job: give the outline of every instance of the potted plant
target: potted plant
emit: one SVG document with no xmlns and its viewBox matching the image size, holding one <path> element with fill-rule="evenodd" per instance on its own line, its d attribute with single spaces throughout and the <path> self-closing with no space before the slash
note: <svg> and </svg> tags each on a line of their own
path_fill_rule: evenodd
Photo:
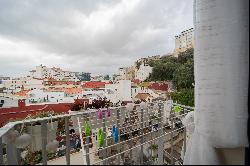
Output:
<svg viewBox="0 0 250 166">
<path fill-rule="evenodd" d="M 156 144 L 152 144 L 151 148 L 152 150 L 152 157 L 157 157 L 158 153 L 157 154 L 158 150 L 157 152 L 158 148 L 158 145 Z"/>
</svg>

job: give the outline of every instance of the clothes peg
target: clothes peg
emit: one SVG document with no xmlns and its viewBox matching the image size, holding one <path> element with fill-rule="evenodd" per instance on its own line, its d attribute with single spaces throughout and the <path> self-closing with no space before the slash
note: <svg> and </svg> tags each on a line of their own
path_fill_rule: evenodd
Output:
<svg viewBox="0 0 250 166">
<path fill-rule="evenodd" d="M 119 142 L 118 141 L 118 137 L 119 133 L 118 126 L 117 128 L 114 124 L 112 128 L 112 137 L 115 143 Z"/>
<path fill-rule="evenodd" d="M 104 144 L 104 134 L 102 129 L 100 128 L 98 132 L 98 143 L 99 147 L 102 147 Z"/>
<path fill-rule="evenodd" d="M 85 134 L 87 136 L 91 136 L 91 129 L 89 124 L 86 120 L 84 124 Z"/>
<path fill-rule="evenodd" d="M 99 119 L 102 119 L 102 111 L 99 109 L 97 113 Z"/>
<path fill-rule="evenodd" d="M 109 117 L 110 117 L 111 113 L 111 111 L 108 107 L 106 111 L 106 116 Z"/>
<path fill-rule="evenodd" d="M 112 137 L 114 140 L 114 134 L 116 130 L 115 124 L 114 126 L 113 124 L 112 131 Z"/>
<path fill-rule="evenodd" d="M 174 112 L 178 112 L 177 113 L 183 110 L 182 109 L 180 106 L 174 106 Z"/>
</svg>

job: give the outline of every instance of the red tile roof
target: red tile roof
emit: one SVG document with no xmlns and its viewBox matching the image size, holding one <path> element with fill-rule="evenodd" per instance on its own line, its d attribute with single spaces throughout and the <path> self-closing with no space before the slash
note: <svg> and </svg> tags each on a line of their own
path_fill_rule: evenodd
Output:
<svg viewBox="0 0 250 166">
<path fill-rule="evenodd" d="M 132 80 L 133 83 L 138 84 L 141 82 L 139 79 L 136 79 Z"/>
<path fill-rule="evenodd" d="M 81 82 L 79 81 L 59 81 L 52 78 L 50 78 L 47 80 L 43 82 L 47 85 L 81 85 Z"/>
<path fill-rule="evenodd" d="M 85 82 L 87 83 L 83 84 L 83 88 L 92 88 L 90 89 L 95 88 L 104 88 L 106 84 L 110 84 L 111 83 L 101 82 L 96 81 L 93 81 L 89 82 Z"/>
<path fill-rule="evenodd" d="M 57 104 L 52 104 L 38 105 L 34 105 L 19 107 L 4 108 L 0 108 L 0 127 L 1 127 L 10 121 L 15 119 L 17 120 L 21 120 L 31 114 L 31 115 L 35 115 L 40 112 L 47 112 L 52 111 L 56 113 L 67 113 L 70 109 L 71 103 L 59 103 Z"/>
<path fill-rule="evenodd" d="M 83 92 L 84 91 L 80 88 L 64 88 L 63 91 L 67 94 L 78 94 Z"/>
<path fill-rule="evenodd" d="M 21 91 L 20 91 L 14 94 L 17 96 L 26 97 L 28 97 L 28 92 L 31 90 L 23 90 Z"/>
<path fill-rule="evenodd" d="M 151 89 L 164 91 L 168 91 L 168 86 L 169 88 L 168 84 L 164 83 L 153 83 L 147 88 Z"/>
<path fill-rule="evenodd" d="M 83 89 L 81 88 L 52 88 L 54 89 L 49 89 L 46 91 L 55 92 L 65 92 L 67 94 L 78 94 L 83 92 Z"/>
<path fill-rule="evenodd" d="M 145 100 L 149 97 L 153 97 L 148 93 L 139 93 L 134 97 L 141 100 Z"/>
</svg>

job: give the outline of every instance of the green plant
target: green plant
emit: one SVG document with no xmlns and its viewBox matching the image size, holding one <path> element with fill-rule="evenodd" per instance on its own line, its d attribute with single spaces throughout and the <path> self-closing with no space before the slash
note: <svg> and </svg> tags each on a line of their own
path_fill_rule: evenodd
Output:
<svg viewBox="0 0 250 166">
<path fill-rule="evenodd" d="M 156 161 L 158 157 L 156 156 L 152 156 L 152 160 L 155 161 Z"/>
<path fill-rule="evenodd" d="M 154 150 L 158 149 L 158 145 L 157 144 L 153 144 L 151 147 L 153 151 Z"/>
<path fill-rule="evenodd" d="M 171 98 L 173 101 L 183 105 L 185 105 L 193 107 L 194 105 L 194 89 L 192 88 L 190 89 L 182 89 L 178 91 L 170 93 Z"/>
<path fill-rule="evenodd" d="M 58 122 L 57 135 L 64 134 L 65 134 L 65 120 L 63 119 L 59 119 Z"/>
<path fill-rule="evenodd" d="M 136 67 L 138 70 L 141 64 L 141 62 L 137 61 L 136 62 Z"/>
</svg>

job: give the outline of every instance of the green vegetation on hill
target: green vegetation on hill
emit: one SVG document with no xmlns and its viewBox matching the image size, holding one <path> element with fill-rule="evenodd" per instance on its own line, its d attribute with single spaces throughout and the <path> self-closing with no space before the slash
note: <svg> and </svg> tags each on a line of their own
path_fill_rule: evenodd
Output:
<svg viewBox="0 0 250 166">
<path fill-rule="evenodd" d="M 193 49 L 188 49 L 187 51 L 183 52 L 178 55 L 178 58 L 171 56 L 167 56 L 163 57 L 159 60 L 153 60 L 149 61 L 149 65 L 153 67 L 153 70 L 149 77 L 146 81 L 172 81 L 176 90 L 176 91 L 171 93 L 170 95 L 174 101 L 176 101 L 181 104 L 192 106 L 194 106 L 194 63 L 193 59 L 194 51 Z"/>
</svg>

